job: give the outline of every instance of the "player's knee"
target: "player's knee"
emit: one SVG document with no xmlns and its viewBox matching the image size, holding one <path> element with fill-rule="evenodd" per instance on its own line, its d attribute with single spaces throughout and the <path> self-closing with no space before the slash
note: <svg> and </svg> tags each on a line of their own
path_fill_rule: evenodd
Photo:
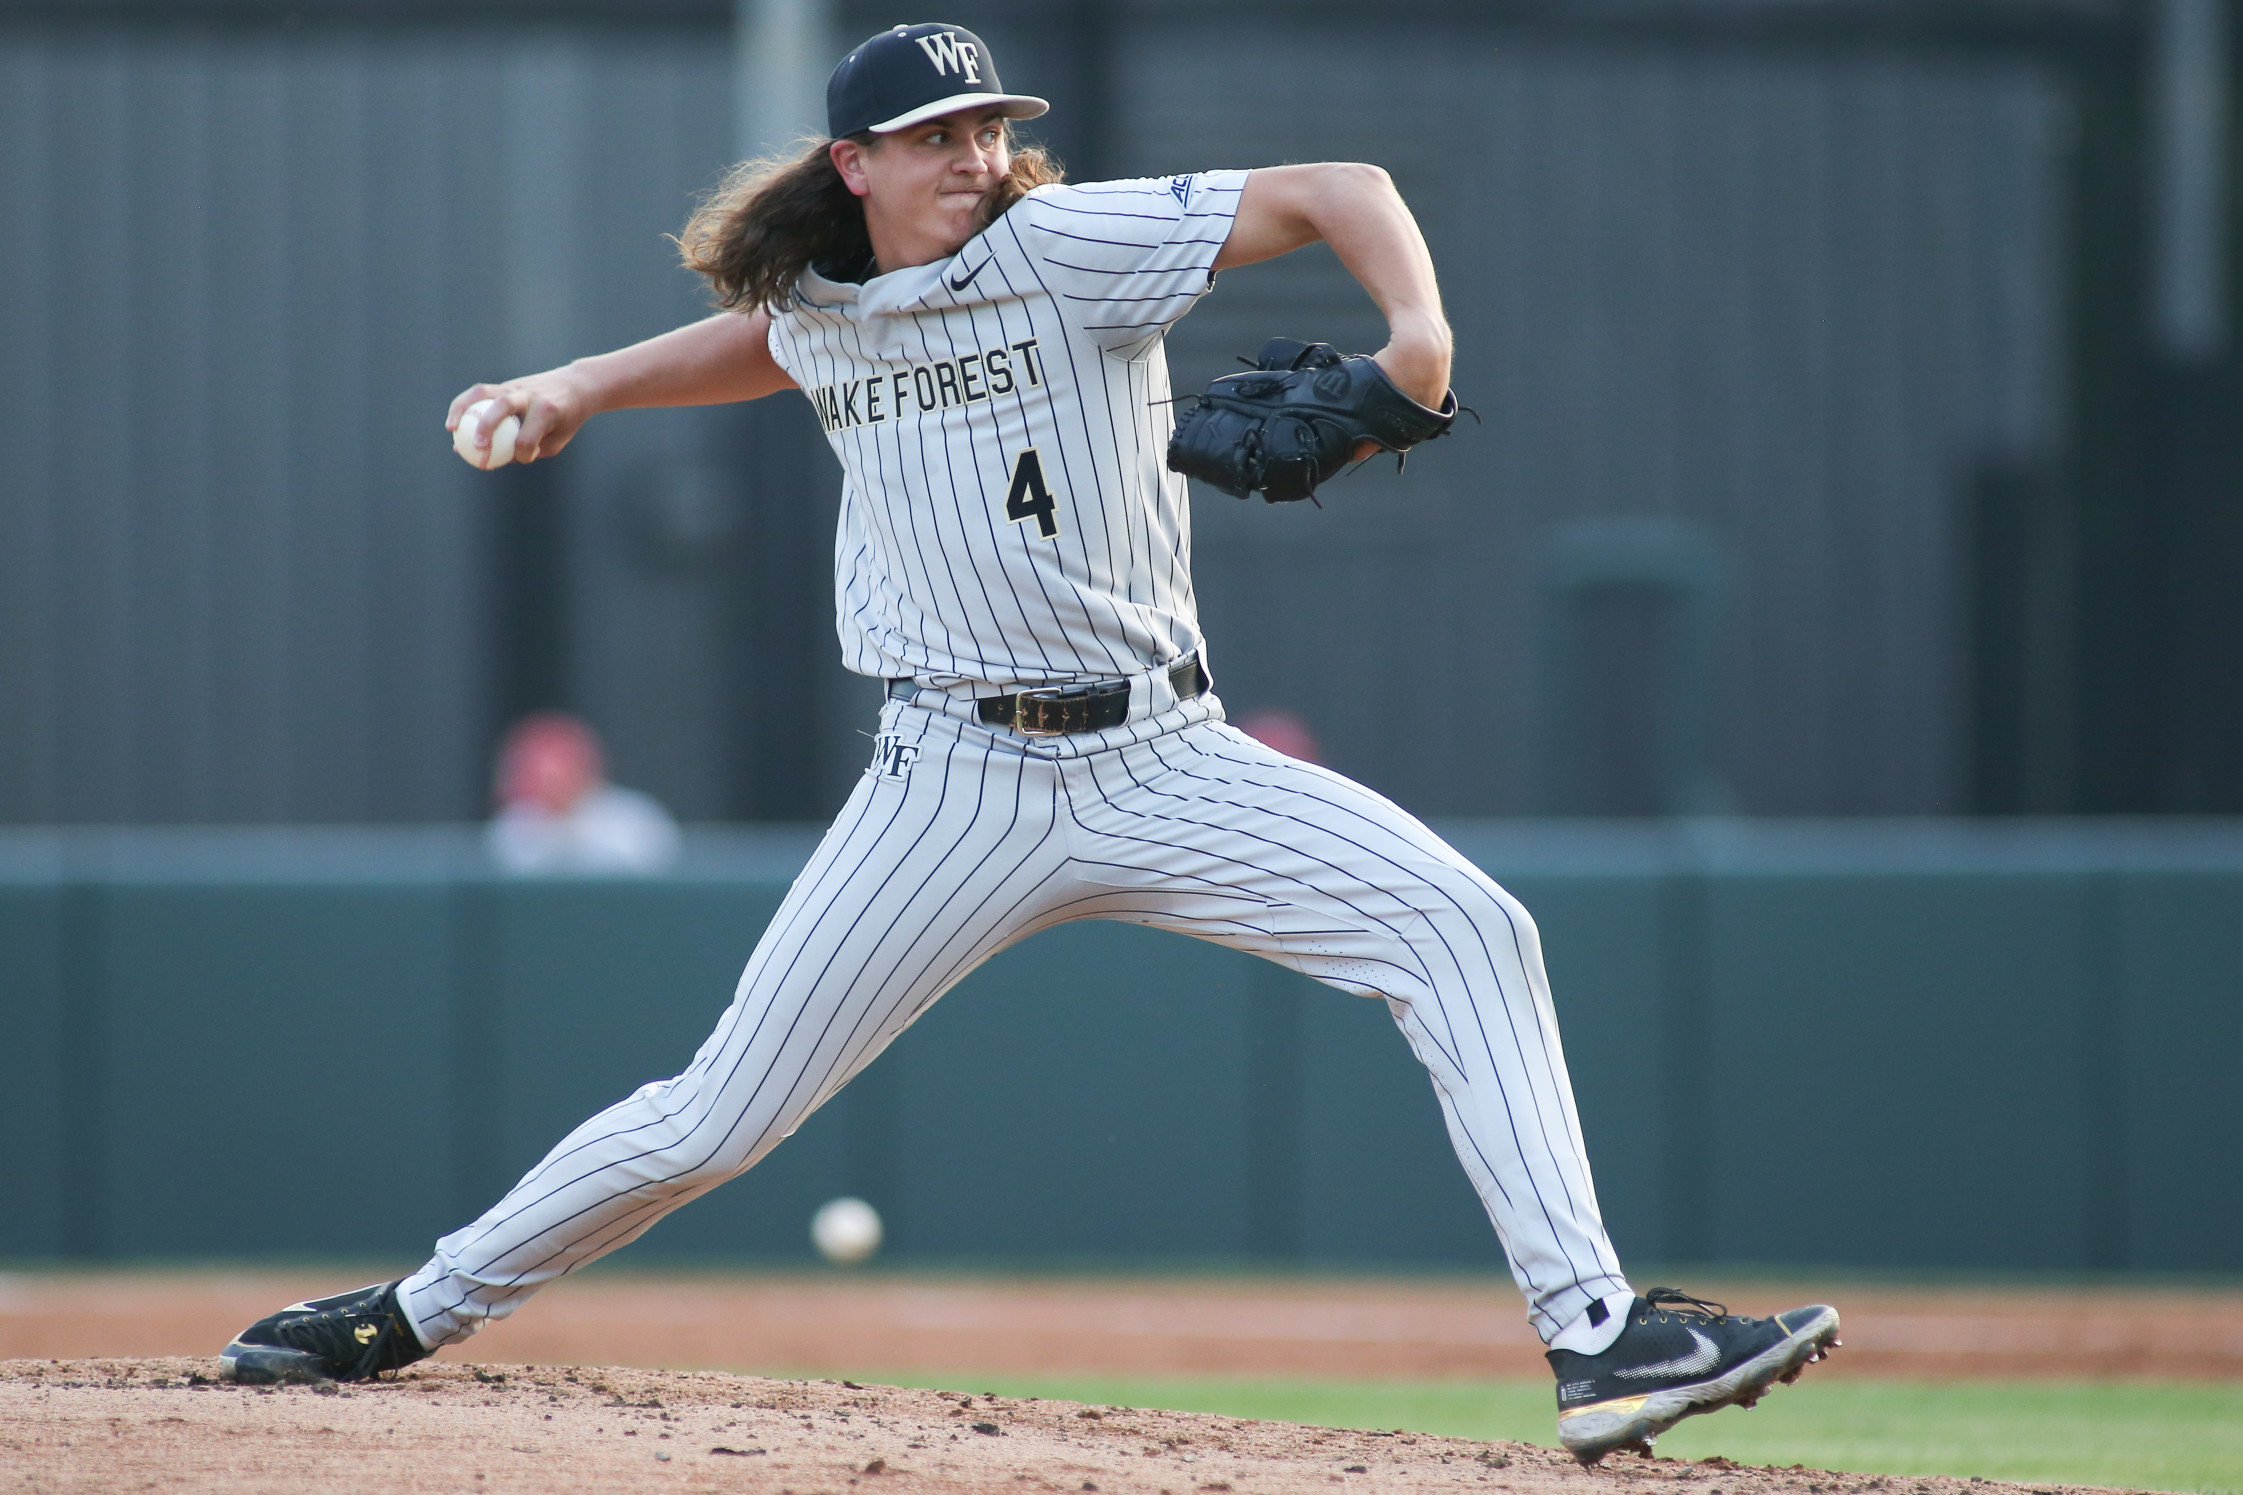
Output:
<svg viewBox="0 0 2243 1495">
<path fill-rule="evenodd" d="M 723 1105 L 721 1095 L 712 1101 L 697 1094 L 691 1073 L 646 1085 L 631 1098 L 655 1112 L 659 1119 L 634 1129 L 636 1141 L 644 1147 L 651 1176 L 659 1177 L 664 1185 L 691 1191 L 714 1186 L 747 1170 L 784 1136 L 787 1123 L 782 1118 L 741 1114 Z"/>
<path fill-rule="evenodd" d="M 1499 886 L 1490 883 L 1487 889 L 1487 895 L 1495 915 L 1501 918 L 1524 942 L 1538 944 L 1539 938 L 1538 927 L 1532 915 L 1515 897 Z"/>
<path fill-rule="evenodd" d="M 728 1181 L 748 1169 L 752 1155 L 727 1149 L 699 1160 L 673 1176 L 673 1182 L 684 1191 L 697 1192 Z"/>
<path fill-rule="evenodd" d="M 687 1141 L 662 1153 L 662 1186 L 667 1191 L 696 1194 L 728 1181 L 747 1171 L 769 1148 L 727 1139 L 714 1148 Z"/>
<path fill-rule="evenodd" d="M 1539 933 L 1533 917 L 1519 901 L 1499 885 L 1484 878 L 1465 879 L 1444 890 L 1452 913 L 1485 937 L 1524 948 L 1539 948 Z"/>
</svg>

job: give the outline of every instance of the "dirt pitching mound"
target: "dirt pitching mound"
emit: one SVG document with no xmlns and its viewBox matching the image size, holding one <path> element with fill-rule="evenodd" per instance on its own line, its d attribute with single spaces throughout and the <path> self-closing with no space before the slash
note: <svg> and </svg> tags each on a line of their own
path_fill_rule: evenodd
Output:
<svg viewBox="0 0 2243 1495">
<path fill-rule="evenodd" d="M 981 1394 L 633 1369 L 423 1364 L 375 1384 L 248 1389 L 217 1381 L 215 1359 L 0 1361 L 0 1468 L 35 1491 L 367 1491 L 526 1492 L 735 1490 L 844 1495 L 851 1491 L 1093 1491 L 1132 1495 L 1277 1494 L 1343 1489 L 1616 1492 L 1686 1480 L 1693 1495 L 1847 1495 L 1875 1490 L 1904 1495 L 2024 1495 L 2023 1487 L 1969 1481 L 1855 1476 L 1618 1456 L 1590 1471 L 1553 1449 L 1399 1434 L 1379 1434 Z"/>
</svg>

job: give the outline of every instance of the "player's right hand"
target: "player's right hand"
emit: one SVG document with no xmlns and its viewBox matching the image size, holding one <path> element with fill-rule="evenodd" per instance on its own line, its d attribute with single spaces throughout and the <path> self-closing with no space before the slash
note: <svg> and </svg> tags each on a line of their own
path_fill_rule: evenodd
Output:
<svg viewBox="0 0 2243 1495">
<path fill-rule="evenodd" d="M 495 384 L 475 383 L 455 397 L 446 413 L 445 430 L 456 433 L 467 410 L 483 400 L 495 400 L 498 406 L 486 414 L 471 437 L 478 448 L 488 451 L 492 433 L 507 415 L 517 416 L 522 424 L 515 442 L 515 461 L 525 463 L 558 454 L 569 442 L 590 414 L 580 390 L 564 371 L 559 370 Z"/>
</svg>

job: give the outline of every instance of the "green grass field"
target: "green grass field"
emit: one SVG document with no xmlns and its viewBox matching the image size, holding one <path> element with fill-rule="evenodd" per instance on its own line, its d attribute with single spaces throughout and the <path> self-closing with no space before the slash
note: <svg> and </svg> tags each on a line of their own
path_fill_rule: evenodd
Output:
<svg viewBox="0 0 2243 1495">
<path fill-rule="evenodd" d="M 2243 1383 L 2117 1382 L 1925 1382 L 1822 1378 L 1809 1374 L 1797 1387 L 1779 1388 L 1755 1410 L 1727 1411 L 1685 1422 L 1658 1442 L 1661 1456 L 1696 1458 L 1719 1454 L 1752 1464 L 1788 1464 L 1871 1473 L 1977 1476 L 2019 1481 L 2243 1495 Z M 936 1382 L 920 1375 L 900 1383 L 1358 1428 L 1401 1429 L 1450 1436 L 1555 1444 L 1553 1397 L 1546 1381 L 1388 1383 L 1227 1378 L 985 1377 Z"/>
</svg>

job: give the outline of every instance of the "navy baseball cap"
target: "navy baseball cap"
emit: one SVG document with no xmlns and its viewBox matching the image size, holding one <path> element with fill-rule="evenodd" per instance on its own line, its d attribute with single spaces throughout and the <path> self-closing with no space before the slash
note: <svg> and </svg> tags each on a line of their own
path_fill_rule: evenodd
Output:
<svg viewBox="0 0 2243 1495">
<path fill-rule="evenodd" d="M 967 28 L 941 22 L 892 27 L 862 43 L 837 65 L 827 84 L 828 133 L 836 140 L 862 131 L 891 132 L 955 111 L 977 106 L 1000 108 L 1008 118 L 1031 119 L 1048 112 L 1049 102 L 1039 97 L 1003 93 L 988 47 Z"/>
</svg>

